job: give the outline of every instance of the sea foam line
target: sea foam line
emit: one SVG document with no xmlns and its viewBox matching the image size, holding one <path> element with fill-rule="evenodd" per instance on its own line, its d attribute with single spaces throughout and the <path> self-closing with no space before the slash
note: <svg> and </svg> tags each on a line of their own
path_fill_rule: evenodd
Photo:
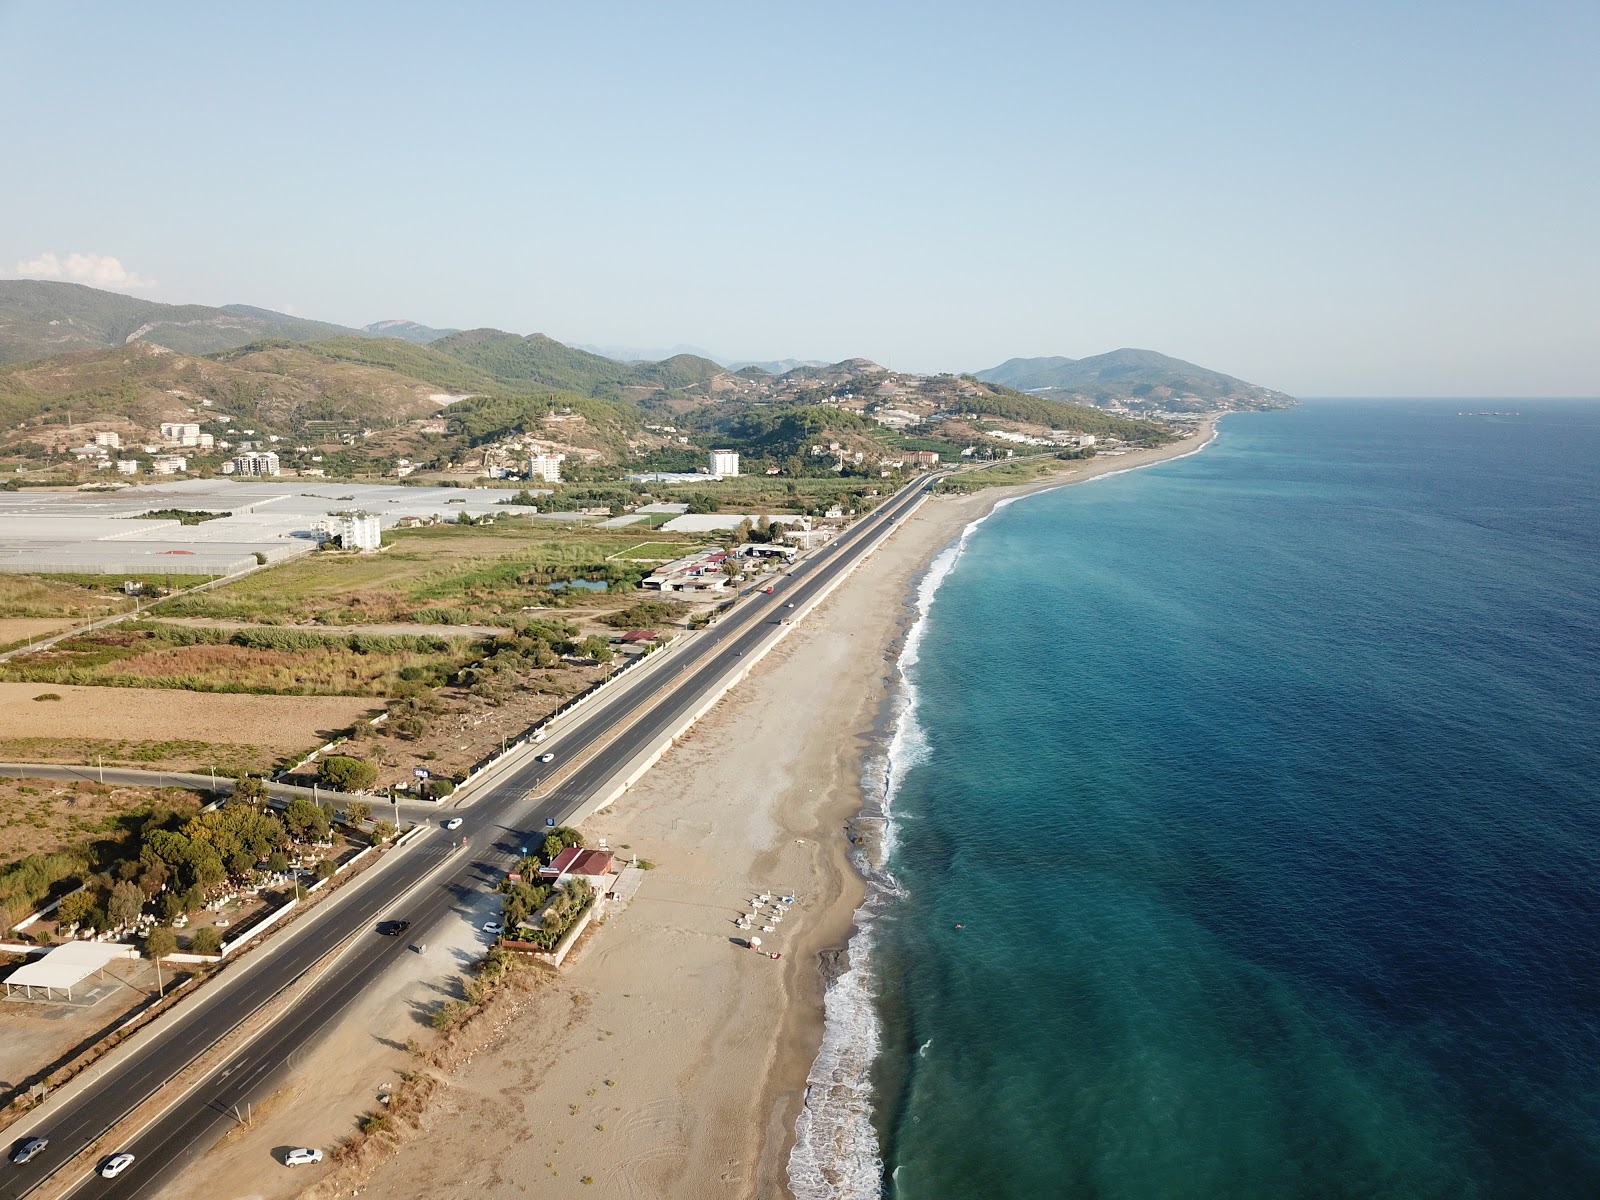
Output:
<svg viewBox="0 0 1600 1200">
<path fill-rule="evenodd" d="M 881 761 L 867 764 L 862 786 L 883 817 L 883 833 L 872 859 L 857 859 L 868 885 L 867 895 L 855 914 L 856 931 L 849 945 L 849 968 L 830 984 L 824 996 L 824 1036 L 808 1077 L 806 1099 L 799 1114 L 789 1165 L 790 1187 L 795 1200 L 874 1200 L 881 1195 L 883 1164 L 872 1116 L 871 1072 L 881 1046 L 881 1030 L 875 1006 L 873 955 L 877 918 L 903 893 L 887 866 L 893 849 L 893 803 L 901 781 L 910 769 L 927 758 L 929 746 L 917 713 L 917 690 L 909 672 L 918 663 L 932 601 L 986 515 L 968 524 L 956 542 L 935 556 L 917 587 L 915 613 L 897 661 L 897 682 L 890 736 Z"/>
<path fill-rule="evenodd" d="M 881 1027 L 877 1016 L 873 958 L 878 920 L 893 902 L 905 894 L 888 867 L 894 846 L 893 803 L 906 772 L 928 758 L 929 744 L 918 714 L 918 693 L 911 672 L 919 661 L 933 599 L 953 570 L 977 529 L 996 513 L 1025 496 L 1000 499 L 988 512 L 966 525 L 955 542 L 935 556 L 918 584 L 914 606 L 917 614 L 906 634 L 897 663 L 897 681 L 890 736 L 881 760 L 864 766 L 863 789 L 870 808 L 874 799 L 882 818 L 882 834 L 873 858 L 859 857 L 856 863 L 867 881 L 867 894 L 854 916 L 856 931 L 849 944 L 849 966 L 824 992 L 824 1037 L 807 1079 L 806 1098 L 796 1123 L 796 1136 L 789 1162 L 790 1189 L 795 1200 L 878 1200 L 883 1194 L 883 1160 L 872 1118 L 871 1073 L 881 1046 Z M 1169 462 L 1198 453 L 1218 437 L 1215 425 L 1209 438 L 1194 450 L 1159 461 Z M 1095 476 L 1102 480 L 1158 464 L 1146 463 Z"/>
</svg>

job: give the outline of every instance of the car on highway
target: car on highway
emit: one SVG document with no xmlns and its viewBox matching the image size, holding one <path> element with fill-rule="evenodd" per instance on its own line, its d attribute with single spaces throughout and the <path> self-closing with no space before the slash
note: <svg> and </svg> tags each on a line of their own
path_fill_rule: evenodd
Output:
<svg viewBox="0 0 1600 1200">
<path fill-rule="evenodd" d="M 504 933 L 505 927 L 503 923 L 498 921 L 488 921 L 481 926 L 482 930 L 487 933 L 496 935 Z"/>
<path fill-rule="evenodd" d="M 538 756 L 537 761 L 541 763 L 548 763 L 554 760 L 555 755 L 551 752 L 547 752 Z"/>
<path fill-rule="evenodd" d="M 378 931 L 381 935 L 393 937 L 400 936 L 410 928 L 411 922 L 407 919 L 394 919 L 385 921 L 379 924 Z"/>
<path fill-rule="evenodd" d="M 454 830 L 461 827 L 463 823 L 463 819 L 459 817 L 453 817 L 443 822 L 441 827 L 447 830 Z"/>
<path fill-rule="evenodd" d="M 790 602 L 785 606 L 791 609 L 795 607 L 794 602 Z"/>
<path fill-rule="evenodd" d="M 115 1178 L 128 1168 L 135 1160 L 135 1155 L 125 1152 L 113 1156 L 104 1163 L 100 1169 L 101 1177 L 109 1179 Z"/>
<path fill-rule="evenodd" d="M 284 1158 L 284 1165 L 288 1166 L 309 1165 L 321 1162 L 323 1158 L 322 1150 L 315 1148 L 302 1148 L 289 1149 Z"/>
<path fill-rule="evenodd" d="M 34 1137 L 27 1140 L 14 1150 L 10 1157 L 10 1161 L 16 1165 L 26 1164 L 48 1147 L 48 1139 L 41 1137 Z"/>
<path fill-rule="evenodd" d="M 772 594 L 774 591 L 774 585 L 769 585 L 762 589 L 764 593 L 768 594 Z"/>
</svg>

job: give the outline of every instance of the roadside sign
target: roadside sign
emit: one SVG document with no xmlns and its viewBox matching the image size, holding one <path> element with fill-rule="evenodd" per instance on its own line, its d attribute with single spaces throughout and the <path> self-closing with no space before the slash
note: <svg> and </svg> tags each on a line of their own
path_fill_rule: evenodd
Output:
<svg viewBox="0 0 1600 1200">
<path fill-rule="evenodd" d="M 426 768 L 414 768 L 413 773 L 414 777 L 421 779 L 426 779 L 430 777 L 430 771 Z"/>
<path fill-rule="evenodd" d="M 553 827 L 557 824 L 554 818 L 547 817 L 545 823 L 547 827 Z"/>
</svg>

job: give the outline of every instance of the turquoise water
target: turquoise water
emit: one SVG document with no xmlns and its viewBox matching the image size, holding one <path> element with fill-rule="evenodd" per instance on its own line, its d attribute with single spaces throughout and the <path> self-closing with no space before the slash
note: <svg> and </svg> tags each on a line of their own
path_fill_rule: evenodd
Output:
<svg viewBox="0 0 1600 1200">
<path fill-rule="evenodd" d="M 830 1060 L 819 1064 L 793 1173 L 802 1196 L 888 1194 L 897 1198 L 1571 1197 L 1600 1195 L 1600 405 L 1550 402 L 1320 402 L 1283 414 L 1233 414 L 1201 455 L 1021 500 L 996 512 L 934 574 L 905 668 L 908 704 L 891 754 L 894 845 L 882 886 L 864 911 L 858 970 L 829 996 Z M 851 1078 L 850 1045 L 875 1064 L 866 1083 Z M 1519 408 L 1517 417 L 1458 417 L 1459 408 Z"/>
</svg>

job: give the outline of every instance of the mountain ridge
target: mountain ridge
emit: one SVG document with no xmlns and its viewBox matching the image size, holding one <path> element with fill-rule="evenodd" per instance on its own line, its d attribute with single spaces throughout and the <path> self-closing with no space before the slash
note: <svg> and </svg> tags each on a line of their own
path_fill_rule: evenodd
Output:
<svg viewBox="0 0 1600 1200">
<path fill-rule="evenodd" d="M 1223 406 L 1267 409 L 1289 407 L 1297 402 L 1291 396 L 1186 361 L 1152 351 L 1128 347 L 1076 360 L 1060 356 L 1010 359 L 996 366 L 972 373 L 975 379 L 1035 394 L 1050 393 L 1053 398 L 1070 399 L 1099 406 L 1182 412 L 1209 411 Z"/>
</svg>

